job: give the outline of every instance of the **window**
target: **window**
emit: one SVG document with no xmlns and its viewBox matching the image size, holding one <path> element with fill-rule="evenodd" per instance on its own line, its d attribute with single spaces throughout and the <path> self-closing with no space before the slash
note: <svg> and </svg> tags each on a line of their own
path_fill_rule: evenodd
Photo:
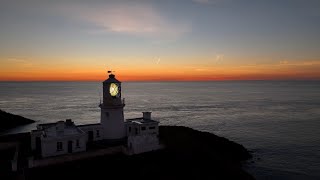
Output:
<svg viewBox="0 0 320 180">
<path fill-rule="evenodd" d="M 128 131 L 131 132 L 131 127 L 129 127 Z"/>
<path fill-rule="evenodd" d="M 62 151 L 63 147 L 63 146 L 62 142 L 57 142 L 57 151 Z"/>
<path fill-rule="evenodd" d="M 96 137 L 100 137 L 100 131 L 98 129 L 96 132 Z"/>
<path fill-rule="evenodd" d="M 146 127 L 141 127 L 141 130 L 146 130 Z"/>
<path fill-rule="evenodd" d="M 153 127 L 149 127 L 149 129 L 155 129 L 154 125 Z"/>
<path fill-rule="evenodd" d="M 80 143 L 78 139 L 76 141 L 76 147 L 79 148 L 80 147 Z"/>
</svg>

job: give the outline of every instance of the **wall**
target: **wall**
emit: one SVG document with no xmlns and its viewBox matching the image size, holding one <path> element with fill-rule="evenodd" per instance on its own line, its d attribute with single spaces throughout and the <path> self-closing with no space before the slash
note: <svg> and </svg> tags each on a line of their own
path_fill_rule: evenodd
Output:
<svg viewBox="0 0 320 180">
<path fill-rule="evenodd" d="M 36 149 L 36 137 L 40 137 L 42 133 L 42 131 L 33 130 L 31 133 L 31 149 L 34 150 Z"/>
<path fill-rule="evenodd" d="M 123 108 L 107 108 L 101 107 L 101 123 L 104 129 L 104 138 L 107 139 L 119 139 L 124 138 L 126 134 L 125 133 L 124 119 Z"/>
<path fill-rule="evenodd" d="M 75 152 L 79 152 L 86 151 L 86 137 L 84 133 L 83 135 L 71 136 L 70 136 L 66 138 L 54 138 L 50 139 L 46 138 L 41 138 L 42 153 L 42 157 L 46 157 L 60 155 L 69 153 L 68 152 L 68 141 L 73 141 L 72 146 L 73 153 Z M 57 151 L 57 142 L 62 142 L 63 146 L 61 147 L 63 147 L 61 151 Z M 76 140 L 79 139 L 79 147 L 76 147 Z"/>
<path fill-rule="evenodd" d="M 154 124 L 149 124 L 145 125 L 145 124 L 140 125 L 140 134 L 143 135 L 150 134 L 154 134 L 158 135 L 159 130 L 158 129 L 158 123 L 152 123 Z M 150 127 L 154 127 L 156 129 L 150 129 Z M 145 127 L 145 130 L 143 130 L 143 127 Z"/>
<path fill-rule="evenodd" d="M 159 133 L 158 121 L 154 123 L 143 124 L 131 123 L 126 123 L 126 132 L 127 136 L 144 135 L 150 134 L 154 134 L 158 135 Z M 138 133 L 136 135 L 136 128 L 138 129 Z M 150 129 L 150 127 L 154 127 L 154 129 Z M 145 130 L 143 130 L 143 127 L 145 127 Z M 130 128 L 131 126 L 131 130 L 130 132 Z"/>
<path fill-rule="evenodd" d="M 157 135 L 153 134 L 154 135 L 149 135 L 133 136 L 129 136 L 128 139 L 128 144 L 127 144 L 129 151 L 134 154 L 137 154 L 154 150 L 156 150 L 160 149 L 159 140 Z"/>
<path fill-rule="evenodd" d="M 104 139 L 104 132 L 103 128 L 101 124 L 87 124 L 89 125 L 84 125 L 76 126 L 80 129 L 86 133 L 86 139 L 88 142 L 88 137 L 89 131 L 93 131 L 93 140 L 96 141 Z M 99 137 L 97 134 L 97 130 L 99 130 Z"/>
</svg>

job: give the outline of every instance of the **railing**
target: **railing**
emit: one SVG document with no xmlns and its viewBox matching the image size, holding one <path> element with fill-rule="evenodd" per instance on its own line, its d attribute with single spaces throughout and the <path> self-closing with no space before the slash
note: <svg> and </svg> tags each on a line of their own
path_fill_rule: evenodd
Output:
<svg viewBox="0 0 320 180">
<path fill-rule="evenodd" d="M 116 106 L 120 106 L 125 105 L 125 98 L 121 98 L 123 99 L 120 99 L 120 101 L 116 100 L 118 101 L 111 101 L 105 103 L 107 104 Z M 101 107 L 105 105 L 103 103 L 99 103 L 99 107 Z"/>
</svg>

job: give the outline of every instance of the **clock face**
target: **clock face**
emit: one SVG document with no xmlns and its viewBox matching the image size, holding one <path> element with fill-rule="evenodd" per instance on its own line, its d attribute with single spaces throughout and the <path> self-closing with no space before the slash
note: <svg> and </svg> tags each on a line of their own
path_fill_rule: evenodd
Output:
<svg viewBox="0 0 320 180">
<path fill-rule="evenodd" d="M 113 83 L 110 84 L 110 90 L 109 88 L 110 95 L 114 97 L 118 95 L 119 91 L 119 88 L 117 84 Z"/>
</svg>

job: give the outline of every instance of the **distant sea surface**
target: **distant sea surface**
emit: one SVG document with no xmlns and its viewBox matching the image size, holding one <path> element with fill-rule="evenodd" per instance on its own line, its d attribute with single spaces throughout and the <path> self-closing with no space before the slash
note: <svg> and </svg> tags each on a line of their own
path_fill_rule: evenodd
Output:
<svg viewBox="0 0 320 180">
<path fill-rule="evenodd" d="M 123 82 L 122 87 L 122 96 L 125 100 L 125 118 L 142 117 L 142 111 L 152 111 L 152 117 L 163 125 L 174 125 L 187 126 L 198 130 L 210 132 L 242 144 L 252 152 L 255 157 L 244 164 L 245 168 L 258 179 L 320 179 L 320 81 L 225 81 L 223 82 Z M 78 124 L 96 123 L 100 121 L 100 110 L 98 106 L 102 92 L 102 82 L 0 82 L 0 109 L 32 119 L 37 120 L 37 123 L 47 123 L 70 118 Z M 36 128 L 34 124 L 9 131 L 12 133 L 26 131 Z"/>
</svg>

